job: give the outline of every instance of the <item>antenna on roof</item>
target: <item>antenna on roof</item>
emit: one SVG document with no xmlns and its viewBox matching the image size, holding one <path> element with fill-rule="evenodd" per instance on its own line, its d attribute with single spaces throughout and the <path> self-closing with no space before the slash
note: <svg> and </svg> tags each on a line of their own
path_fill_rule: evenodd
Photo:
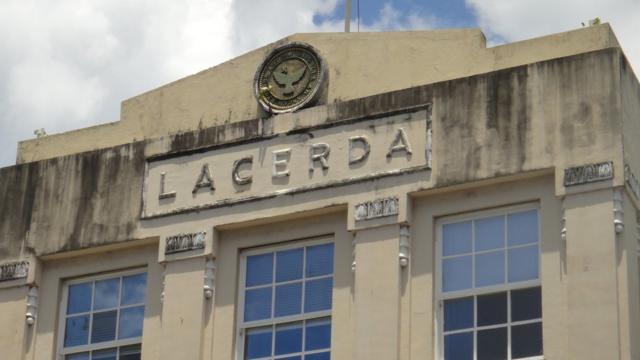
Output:
<svg viewBox="0 0 640 360">
<path fill-rule="evenodd" d="M 345 0 L 345 32 L 350 32 L 350 26 L 351 8 L 351 1 L 349 0 Z"/>
</svg>

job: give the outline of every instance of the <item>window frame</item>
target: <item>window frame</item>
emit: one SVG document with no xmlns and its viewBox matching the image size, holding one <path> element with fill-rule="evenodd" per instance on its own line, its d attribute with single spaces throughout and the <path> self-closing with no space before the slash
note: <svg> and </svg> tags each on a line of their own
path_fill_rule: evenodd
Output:
<svg viewBox="0 0 640 360">
<path fill-rule="evenodd" d="M 475 338 L 478 331 L 477 320 L 477 302 L 476 297 L 484 295 L 502 292 L 507 292 L 507 320 L 505 324 L 485 326 L 480 327 L 482 330 L 507 326 L 507 357 L 511 360 L 511 326 L 524 325 L 538 322 L 543 323 L 541 315 L 540 320 L 531 320 L 512 322 L 510 314 L 511 310 L 511 291 L 537 287 L 542 288 L 541 284 L 542 242 L 542 233 L 540 204 L 536 201 L 517 205 L 503 206 L 486 210 L 470 211 L 462 214 L 438 217 L 435 221 L 435 277 L 434 286 L 435 290 L 434 328 L 435 339 L 434 354 L 436 359 L 444 360 L 444 301 L 469 297 L 474 297 L 474 326 L 470 328 L 474 335 L 473 349 L 474 359 L 477 359 L 477 342 Z M 479 288 L 473 287 L 469 289 L 444 292 L 442 288 L 443 258 L 443 230 L 444 225 L 481 219 L 496 216 L 507 216 L 512 213 L 536 210 L 538 217 L 538 237 L 537 241 L 538 251 L 538 273 L 536 279 L 521 281 L 513 283 L 508 283 L 508 249 L 531 246 L 532 244 L 519 245 L 508 247 L 508 240 L 506 232 L 508 227 L 505 222 L 505 274 L 505 280 L 503 284 L 487 286 Z M 472 281 L 475 281 L 475 252 L 472 247 L 472 258 L 471 271 Z M 544 360 L 544 355 L 516 359 L 519 360 Z M 482 250 L 477 253 L 484 253 L 496 250 Z M 472 234 L 475 239 L 475 227 L 472 226 Z M 459 332 L 469 332 L 468 328 Z M 455 333 L 455 330 L 448 333 Z"/>
<path fill-rule="evenodd" d="M 142 344 L 142 336 L 124 339 L 118 339 L 92 344 L 90 343 L 91 335 L 92 316 L 90 316 L 89 326 L 88 343 L 84 345 L 79 345 L 65 348 L 64 343 L 66 327 L 68 296 L 69 287 L 73 285 L 110 279 L 142 274 L 147 274 L 147 282 L 145 285 L 145 302 L 142 304 L 146 314 L 148 287 L 148 269 L 146 267 L 110 272 L 97 275 L 92 275 L 63 280 L 61 298 L 58 315 L 57 340 L 57 353 L 58 359 L 64 360 L 66 356 L 86 352 L 90 352 L 114 348 L 118 348 L 118 353 L 120 347 Z M 93 311 L 93 302 L 95 294 L 95 286 L 92 286 L 92 307 L 90 311 L 76 314 L 74 315 L 92 314 L 99 311 Z M 142 305 L 140 304 L 122 306 L 118 305 L 117 309 L 119 314 L 120 309 L 138 307 Z M 119 328 L 119 318 L 116 323 L 116 335 Z M 144 332 L 144 316 L 143 318 L 143 334 Z M 123 291 L 121 286 L 120 291 Z"/>
<path fill-rule="evenodd" d="M 333 317 L 332 319 L 335 272 L 335 238 L 332 236 L 323 236 L 318 238 L 301 239 L 284 242 L 273 243 L 250 248 L 240 249 L 239 256 L 239 269 L 238 273 L 239 277 L 237 283 L 236 324 L 235 339 L 236 343 L 235 360 L 244 360 L 244 350 L 245 346 L 247 329 L 285 324 L 293 322 L 302 322 L 304 327 L 307 320 L 319 320 L 327 318 L 331 321 L 331 332 L 333 332 Z M 312 278 L 315 279 L 332 278 L 332 304 L 331 309 L 306 313 L 306 315 L 303 310 L 300 314 L 267 319 L 257 320 L 245 323 L 243 318 L 244 314 L 244 291 L 246 288 L 246 261 L 249 256 L 271 253 L 275 253 L 279 251 L 301 248 L 326 244 L 334 244 L 333 263 L 333 268 L 330 276 L 325 275 Z M 303 262 L 303 295 L 304 292 L 306 257 L 305 255 Z M 275 300 L 275 291 L 272 291 L 272 307 Z M 298 282 L 298 280 L 281 282 L 282 284 Z M 275 340 L 275 331 L 272 337 L 272 346 L 274 346 Z M 275 277 L 272 285 L 275 289 Z M 322 350 L 314 352 L 326 352 L 326 350 Z M 315 351 L 310 351 L 309 355 Z M 273 270 L 275 273 L 275 265 Z"/>
</svg>

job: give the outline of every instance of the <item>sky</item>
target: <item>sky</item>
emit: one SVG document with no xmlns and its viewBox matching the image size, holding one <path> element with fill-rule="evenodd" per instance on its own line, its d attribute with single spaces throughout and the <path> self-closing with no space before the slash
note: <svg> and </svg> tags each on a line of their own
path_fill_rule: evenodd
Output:
<svg viewBox="0 0 640 360">
<path fill-rule="evenodd" d="M 18 141 L 35 137 L 34 130 L 44 128 L 48 135 L 119 120 L 121 101 L 167 83 L 211 67 L 246 52 L 297 32 L 343 31 L 344 0 L 14 0 L 1 0 L 0 9 L 0 167 L 14 165 Z M 478 27 L 485 33 L 491 46 L 578 28 L 597 16 L 611 24 L 636 73 L 640 70 L 640 42 L 635 35 L 640 18 L 640 0 L 359 0 L 352 0 L 352 31 L 422 30 L 440 28 Z"/>
</svg>

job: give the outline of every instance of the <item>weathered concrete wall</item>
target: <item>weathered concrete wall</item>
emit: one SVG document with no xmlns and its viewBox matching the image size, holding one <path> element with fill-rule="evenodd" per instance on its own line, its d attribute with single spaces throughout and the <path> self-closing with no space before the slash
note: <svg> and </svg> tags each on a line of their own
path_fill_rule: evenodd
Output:
<svg viewBox="0 0 640 360">
<path fill-rule="evenodd" d="M 17 257 L 21 251 L 34 252 L 38 255 L 116 242 L 133 238 L 138 224 L 143 175 L 145 167 L 144 143 L 140 142 L 117 147 L 0 169 L 0 259 L 9 259 Z"/>
<path fill-rule="evenodd" d="M 440 187 L 543 169 L 556 169 L 556 190 L 560 195 L 564 190 L 561 184 L 563 167 L 612 160 L 616 170 L 613 185 L 623 185 L 622 135 L 619 73 L 620 49 L 613 48 L 460 79 L 432 84 L 309 109 L 264 120 L 249 120 L 162 138 L 138 142 L 113 148 L 11 167 L 0 170 L 2 192 L 0 204 L 0 253 L 3 259 L 16 258 L 21 249 L 29 249 L 39 255 L 158 235 L 138 223 L 146 157 L 236 143 L 336 122 L 347 122 L 357 118 L 374 117 L 429 103 L 433 103 L 433 171 L 412 179 L 412 191 Z M 223 214 L 236 222 L 245 220 L 253 214 L 221 209 L 216 216 Z M 283 216 L 289 209 L 280 207 L 277 212 Z M 334 204 L 334 200 L 328 199 L 326 206 Z"/>
<path fill-rule="evenodd" d="M 486 49 L 485 36 L 478 29 L 371 33 L 336 33 L 296 34 L 209 69 L 124 101 L 122 105 L 120 121 L 90 128 L 24 141 L 19 144 L 17 162 L 22 163 L 127 143 L 138 140 L 157 137 L 265 116 L 255 101 L 252 85 L 254 74 L 264 57 L 274 48 L 286 42 L 301 41 L 317 47 L 329 66 L 327 92 L 321 103 L 327 104 L 370 96 L 375 94 L 484 73 L 512 67 L 606 48 L 619 46 L 609 26 L 605 24 Z"/>
</svg>

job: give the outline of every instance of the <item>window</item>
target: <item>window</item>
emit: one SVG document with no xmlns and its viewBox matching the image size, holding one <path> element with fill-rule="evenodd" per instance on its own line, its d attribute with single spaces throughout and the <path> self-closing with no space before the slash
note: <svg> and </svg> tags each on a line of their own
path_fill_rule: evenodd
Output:
<svg viewBox="0 0 640 360">
<path fill-rule="evenodd" d="M 241 257 L 242 271 L 240 289 L 239 333 L 242 340 L 239 343 L 239 359 L 327 360 L 330 358 L 332 291 L 333 287 L 333 243 L 313 242 L 305 246 L 295 245 L 269 249 L 255 250 L 244 252 Z"/>
<path fill-rule="evenodd" d="M 439 359 L 448 360 L 541 359 L 543 351 L 542 340 L 542 324 L 541 291 L 539 273 L 539 235 L 538 210 L 521 207 L 510 211 L 494 212 L 472 218 L 446 219 L 440 222 L 438 228 L 438 307 Z"/>
<path fill-rule="evenodd" d="M 61 358 L 67 360 L 133 360 L 140 359 L 142 330 L 145 306 L 146 273 L 137 271 L 114 275 L 71 281 L 65 284 L 61 312 L 63 316 L 60 322 L 61 334 L 59 347 Z"/>
</svg>

